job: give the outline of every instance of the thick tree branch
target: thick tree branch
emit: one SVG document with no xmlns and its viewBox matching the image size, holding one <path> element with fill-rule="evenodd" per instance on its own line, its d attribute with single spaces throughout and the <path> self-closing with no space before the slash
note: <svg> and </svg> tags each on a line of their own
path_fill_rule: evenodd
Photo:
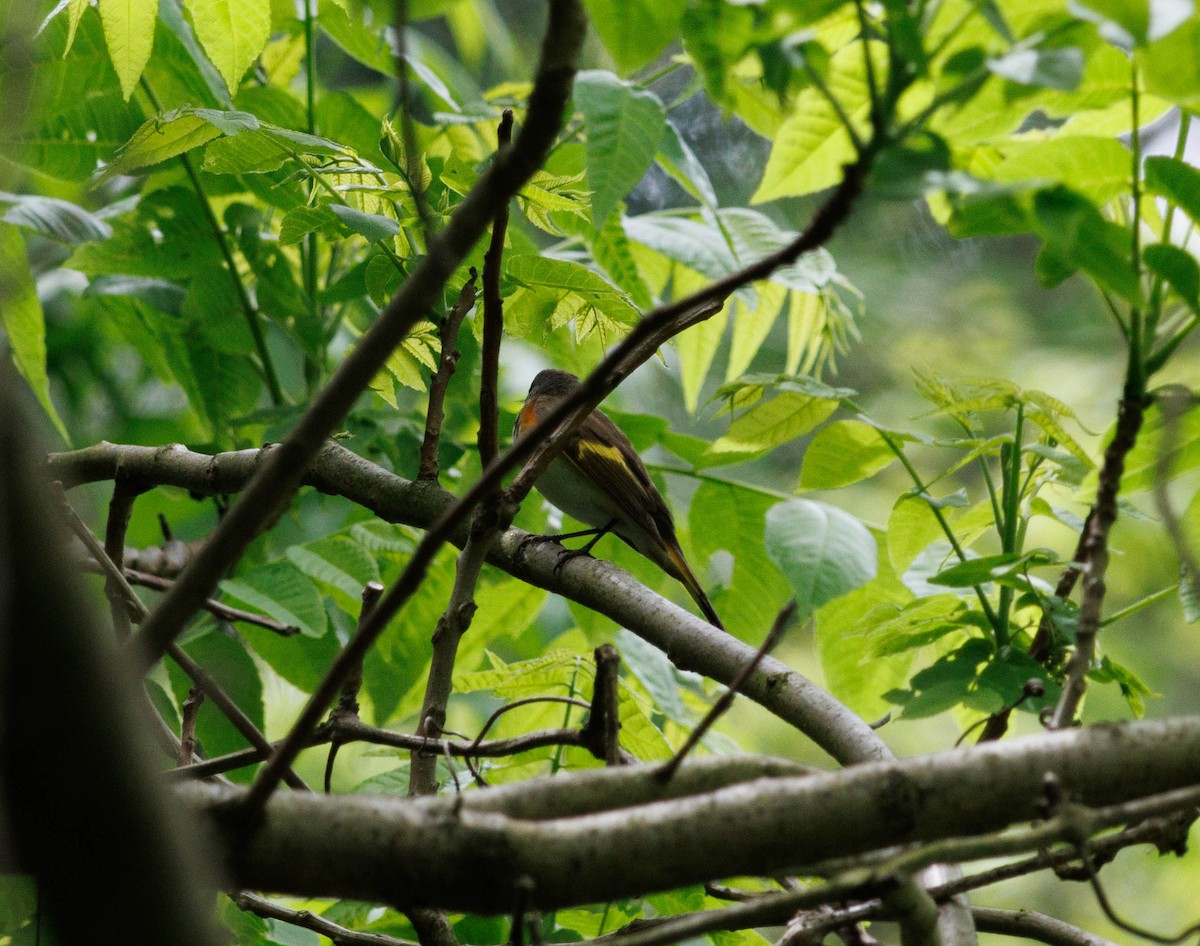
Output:
<svg viewBox="0 0 1200 946">
<path fill-rule="evenodd" d="M 529 545 L 522 530 L 508 529 L 493 546 L 488 561 L 510 574 L 602 613 L 661 649 L 680 669 L 697 672 L 728 686 L 754 657 L 756 650 L 645 588 L 616 566 L 601 559 L 575 558 L 560 569 L 558 551 L 551 545 Z M 189 451 L 179 444 L 159 448 L 103 444 L 49 458 L 49 474 L 69 486 L 111 479 L 119 467 L 161 485 L 177 486 L 196 493 L 231 494 L 242 490 L 265 454 L 277 449 L 246 450 L 210 456 Z M 877 735 L 855 714 L 799 673 L 768 656 L 740 689 L 742 693 L 803 732 L 833 757 L 844 763 L 885 758 L 890 754 Z M 405 481 L 336 444 L 327 444 L 304 479 L 321 492 L 342 496 L 370 510 L 384 520 L 426 528 L 446 514 L 455 498 L 434 483 Z M 450 537 L 460 547 L 466 540 L 465 525 Z"/>
<path fill-rule="evenodd" d="M 1200 793 L 1200 717 L 1062 731 L 906 760 L 866 764 L 834 772 L 740 784 L 713 792 L 623 809 L 531 822 L 468 807 L 467 797 L 408 800 L 356 797 L 335 800 L 300 792 L 271 798 L 258 832 L 221 816 L 240 795 L 198 785 L 181 788 L 187 798 L 211 812 L 224 829 L 233 869 L 240 885 L 306 895 L 347 896 L 407 907 L 427 906 L 486 913 L 509 913 L 519 877 L 532 878 L 531 907 L 549 909 L 634 895 L 740 874 L 803 870 L 806 865 L 888 847 L 964 837 L 1036 819 L 1047 772 L 1052 773 L 1067 797 L 1077 800 L 1053 835 L 1086 834 L 1133 820 L 1198 806 Z M 907 867 L 947 856 L 984 857 L 1006 849 L 1035 849 L 1049 841 L 1038 829 L 1026 829 L 1014 840 L 944 842 L 895 862 Z M 605 770 L 619 775 L 635 766 Z M 1115 806 L 1088 812 L 1082 806 Z"/>
<path fill-rule="evenodd" d="M 446 227 L 430 241 L 429 251 L 357 346 L 346 356 L 331 379 L 279 448 L 267 455 L 261 470 L 223 519 L 201 551 L 149 617 L 134 640 L 137 663 L 144 672 L 156 662 L 231 565 L 239 559 L 253 538 L 285 508 L 314 458 L 392 352 L 436 300 L 442 288 L 498 211 L 539 167 L 561 127 L 587 22 L 579 0 L 551 0 L 549 24 L 525 123 L 512 148 L 498 157 L 455 210 Z M 341 680 L 334 680 L 315 711 L 306 715 L 310 729 L 336 693 Z"/>
</svg>

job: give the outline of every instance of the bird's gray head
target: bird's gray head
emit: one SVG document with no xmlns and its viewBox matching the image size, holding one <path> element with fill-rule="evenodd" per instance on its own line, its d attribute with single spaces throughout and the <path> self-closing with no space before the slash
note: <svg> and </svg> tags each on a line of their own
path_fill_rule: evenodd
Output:
<svg viewBox="0 0 1200 946">
<path fill-rule="evenodd" d="M 569 394 L 580 386 L 580 381 L 576 376 L 568 372 L 556 369 L 545 369 L 538 373 L 532 381 L 529 391 L 530 396 Z"/>
</svg>

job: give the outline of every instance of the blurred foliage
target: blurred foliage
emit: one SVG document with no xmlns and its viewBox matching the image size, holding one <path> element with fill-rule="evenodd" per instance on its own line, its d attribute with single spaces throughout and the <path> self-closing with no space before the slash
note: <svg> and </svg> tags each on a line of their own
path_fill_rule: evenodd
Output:
<svg viewBox="0 0 1200 946">
<path fill-rule="evenodd" d="M 957 730 L 1018 703 L 1025 731 L 1057 696 L 1079 606 L 1053 593 L 1091 504 L 1123 379 L 1184 386 L 1183 411 L 1154 404 L 1124 473 L 1108 614 L 1086 719 L 1142 714 L 1161 690 L 1167 707 L 1187 707 L 1197 671 L 1179 659 L 1200 608 L 1183 541 L 1200 534 L 1200 422 L 1191 407 L 1200 288 L 1191 229 L 1200 216 L 1200 179 L 1187 144 L 1192 111 L 1200 101 L 1199 22 L 1191 2 L 950 0 L 897 3 L 588 0 L 595 33 L 562 139 L 517 199 L 503 260 L 505 423 L 538 365 L 585 371 L 649 309 L 728 275 L 790 242 L 862 147 L 875 157 L 866 197 L 833 243 L 733 294 L 718 316 L 683 333 L 614 400 L 613 411 L 673 503 L 687 553 L 732 633 L 756 643 L 793 594 L 812 623 L 783 653 L 868 719 L 892 712 L 897 749 L 943 747 Z M 399 37 L 384 0 L 191 0 L 65 1 L 45 6 L 29 78 L 36 95 L 28 124 L 3 132 L 19 192 L 0 194 L 0 260 L 6 342 L 56 436 L 69 444 L 182 442 L 203 452 L 252 447 L 281 437 L 422 255 L 494 153 L 500 109 L 523 115 L 545 11 L 499 0 L 411 0 L 403 47 L 406 82 L 392 80 Z M 185 644 L 272 736 L 281 733 L 352 628 L 365 582 L 393 580 L 413 550 L 413 530 L 379 523 L 343 500 L 304 494 L 221 586 L 222 598 L 301 628 L 295 639 L 198 619 Z M 469 732 L 498 703 L 535 695 L 590 695 L 593 645 L 618 634 L 611 621 L 488 569 L 459 662 L 450 728 Z M 402 475 L 413 476 L 441 320 L 485 248 L 479 245 L 449 281 L 443 302 L 401 346 L 343 426 L 347 446 Z M 454 557 L 445 553 L 365 664 L 366 718 L 411 730 L 428 671 L 428 638 L 448 598 Z M 714 690 L 623 631 L 623 744 L 641 759 L 666 758 L 708 706 Z M 439 457 L 449 487 L 475 478 L 479 316 L 464 326 Z M 160 488 L 138 501 L 130 542 L 157 545 L 160 513 L 179 537 L 200 538 L 214 525 L 215 506 Z M 390 752 L 347 746 L 334 783 L 341 790 L 405 792 L 408 764 Z M 546 936 L 561 941 L 612 930 L 643 912 L 640 903 L 547 917 Z M 705 745 L 808 753 L 741 708 Z M 488 764 L 493 782 L 598 763 L 580 749 L 547 749 Z M 342 901 L 319 909 L 349 927 L 413 937 L 400 915 Z M 610 539 L 599 550 L 660 592 L 682 599 L 680 588 L 633 552 Z M 543 703 L 500 718 L 494 736 L 563 724 L 563 706 Z M 238 942 L 299 942 L 294 930 L 226 909 Z M 239 748 L 241 738 L 207 705 L 197 727 L 206 754 Z M 188 685 L 175 671 L 155 677 L 155 701 L 174 722 Z M 455 918 L 464 942 L 502 942 L 507 933 L 491 920 Z M 701 890 L 647 899 L 660 913 L 708 905 Z M 529 501 L 518 524 L 544 532 L 547 512 Z M 1029 647 L 1044 620 L 1052 634 L 1040 661 Z M 1044 697 L 1021 699 L 1031 676 L 1044 681 Z M 1182 517 L 1176 530 L 1161 527 L 1164 507 Z"/>
</svg>

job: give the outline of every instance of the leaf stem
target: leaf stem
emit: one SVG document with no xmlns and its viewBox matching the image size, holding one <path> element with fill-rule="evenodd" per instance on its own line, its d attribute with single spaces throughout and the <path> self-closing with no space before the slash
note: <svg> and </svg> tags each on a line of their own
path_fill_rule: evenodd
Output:
<svg viewBox="0 0 1200 946">
<path fill-rule="evenodd" d="M 1001 451 L 1007 454 L 1007 463 L 1002 491 L 1004 505 L 1002 525 L 1002 551 L 1006 554 L 1016 554 L 1018 550 L 1018 526 L 1020 501 L 1022 490 L 1020 478 L 1024 419 L 1024 404 L 1017 401 L 1013 440 L 1007 451 Z M 997 628 L 997 644 L 1002 647 L 1009 643 L 1008 623 L 1014 590 L 1007 584 L 1001 586 L 999 601 L 999 624 Z"/>
<path fill-rule="evenodd" d="M 185 151 L 179 157 L 195 192 L 217 243 L 222 253 L 238 296 L 240 304 L 261 362 L 261 369 L 273 406 L 281 406 L 285 401 L 261 325 L 261 314 L 253 301 L 237 267 L 228 236 L 217 217 L 189 154 Z M 139 81 L 156 112 L 163 112 L 162 106 L 145 76 Z"/>
<path fill-rule="evenodd" d="M 941 510 L 928 496 L 926 487 L 917 471 L 891 433 L 880 429 L 880 435 L 902 464 L 917 488 L 917 494 L 925 500 L 959 560 L 964 563 L 968 561 L 966 554 Z M 983 590 L 982 586 L 977 584 L 973 586 L 982 608 L 998 639 L 1002 636 L 999 622 L 999 618 Z"/>
</svg>

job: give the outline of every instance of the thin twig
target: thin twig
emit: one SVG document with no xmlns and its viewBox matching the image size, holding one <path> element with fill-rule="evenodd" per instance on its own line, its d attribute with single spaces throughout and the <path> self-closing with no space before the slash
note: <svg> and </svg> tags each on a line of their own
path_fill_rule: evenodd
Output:
<svg viewBox="0 0 1200 946">
<path fill-rule="evenodd" d="M 1048 915 L 1025 909 L 1015 911 L 992 908 L 972 906 L 971 913 L 979 932 L 993 933 L 1045 943 L 1051 946 L 1117 946 L 1113 942 Z"/>
<path fill-rule="evenodd" d="M 181 737 L 177 764 L 180 768 L 191 764 L 194 756 L 196 743 L 195 728 L 198 711 L 204 699 L 204 693 L 198 686 L 192 686 L 181 707 Z"/>
<path fill-rule="evenodd" d="M 479 452 L 482 463 L 485 467 L 495 459 L 499 451 L 498 414 L 498 370 L 503 331 L 503 305 L 500 290 L 503 250 L 509 215 L 507 202 L 497 213 L 493 223 L 489 246 L 484 258 L 483 283 L 483 327 L 481 357 Z M 510 144 L 513 125 L 513 109 L 505 108 L 497 130 L 498 153 L 503 153 Z"/>
<path fill-rule="evenodd" d="M 258 626 L 284 637 L 290 637 L 300 633 L 300 628 L 268 617 L 243 610 L 214 599 L 207 599 L 202 607 L 220 620 L 230 623 L 239 622 Z M 171 586 L 171 580 L 160 576 L 128 567 L 124 567 L 123 574 L 130 585 L 145 587 L 155 591 L 166 592 Z M 101 574 L 104 570 L 94 560 L 90 560 L 82 567 Z"/>
<path fill-rule="evenodd" d="M 762 660 L 779 642 L 796 611 L 797 603 L 793 597 L 779 612 L 769 632 L 754 656 L 731 683 L 692 732 L 684 744 L 669 761 L 662 766 L 657 774 L 662 781 L 669 781 L 689 753 L 723 714 L 731 707 L 739 690 L 755 671 Z"/>
<path fill-rule="evenodd" d="M 168 654 L 254 747 L 265 753 L 270 753 L 271 745 L 246 714 L 209 674 L 177 644 L 172 642 L 168 647 Z M 126 580 L 122 572 L 113 562 L 90 530 L 70 505 L 60 483 L 55 483 L 56 498 L 70 527 L 88 550 L 107 578 L 111 580 L 124 597 L 133 619 L 144 620 L 147 614 L 147 608 Z M 307 791 L 307 785 L 291 770 L 290 765 L 281 776 L 291 788 Z"/>
<path fill-rule="evenodd" d="M 409 104 L 411 85 L 409 73 L 407 45 L 408 0 L 394 0 L 395 62 L 397 84 L 393 111 L 400 119 L 402 140 L 405 152 L 404 161 L 407 169 L 411 169 L 417 153 L 417 138 Z M 433 238 L 432 216 L 419 175 L 414 175 L 409 172 L 408 179 L 426 242 Z"/>
<path fill-rule="evenodd" d="M 329 939 L 337 946 L 418 946 L 414 942 L 379 933 L 352 930 L 334 923 L 326 918 L 306 910 L 302 911 L 295 910 L 256 894 L 246 891 L 241 891 L 231 895 L 231 899 L 238 908 L 261 917 L 278 920 L 300 928 L 310 930 Z"/>
<path fill-rule="evenodd" d="M 610 766 L 624 764 L 627 760 L 628 753 L 624 753 L 620 745 L 619 682 L 620 654 L 612 643 L 604 643 L 594 650 L 596 669 L 590 713 L 582 733 L 593 754 Z"/>
<path fill-rule="evenodd" d="M 460 326 L 466 315 L 475 304 L 477 271 L 471 266 L 469 279 L 462 288 L 455 302 L 443 321 L 440 333 L 440 351 L 438 368 L 431 379 L 424 436 L 420 452 L 418 479 L 437 480 L 439 472 L 438 453 L 442 424 L 444 420 L 444 403 L 447 387 L 456 367 L 460 353 L 456 349 Z"/>
<path fill-rule="evenodd" d="M 1072 725 L 1086 687 L 1086 677 L 1091 668 L 1106 588 L 1105 575 L 1108 562 L 1108 535 L 1117 517 L 1117 499 L 1126 456 L 1133 447 L 1142 424 L 1146 403 L 1144 388 L 1139 366 L 1135 369 L 1131 366 L 1124 387 L 1113 438 L 1105 452 L 1099 479 L 1093 513 L 1089 518 L 1082 539 L 1084 566 L 1081 601 L 1075 636 L 1075 648 L 1067 665 L 1067 675 L 1060 698 L 1048 722 L 1049 728 L 1058 729 Z"/>
<path fill-rule="evenodd" d="M 358 720 L 359 705 L 357 697 L 362 685 L 363 673 L 362 661 L 360 661 L 347 676 L 337 703 L 331 714 L 331 721 L 336 729 L 337 722 L 344 720 Z M 360 626 L 376 605 L 384 589 L 380 582 L 370 581 L 365 584 L 361 596 L 361 606 L 358 622 Z M 343 741 L 335 736 L 331 741 L 324 776 L 324 794 L 330 794 L 332 774 L 336 756 Z"/>
</svg>

